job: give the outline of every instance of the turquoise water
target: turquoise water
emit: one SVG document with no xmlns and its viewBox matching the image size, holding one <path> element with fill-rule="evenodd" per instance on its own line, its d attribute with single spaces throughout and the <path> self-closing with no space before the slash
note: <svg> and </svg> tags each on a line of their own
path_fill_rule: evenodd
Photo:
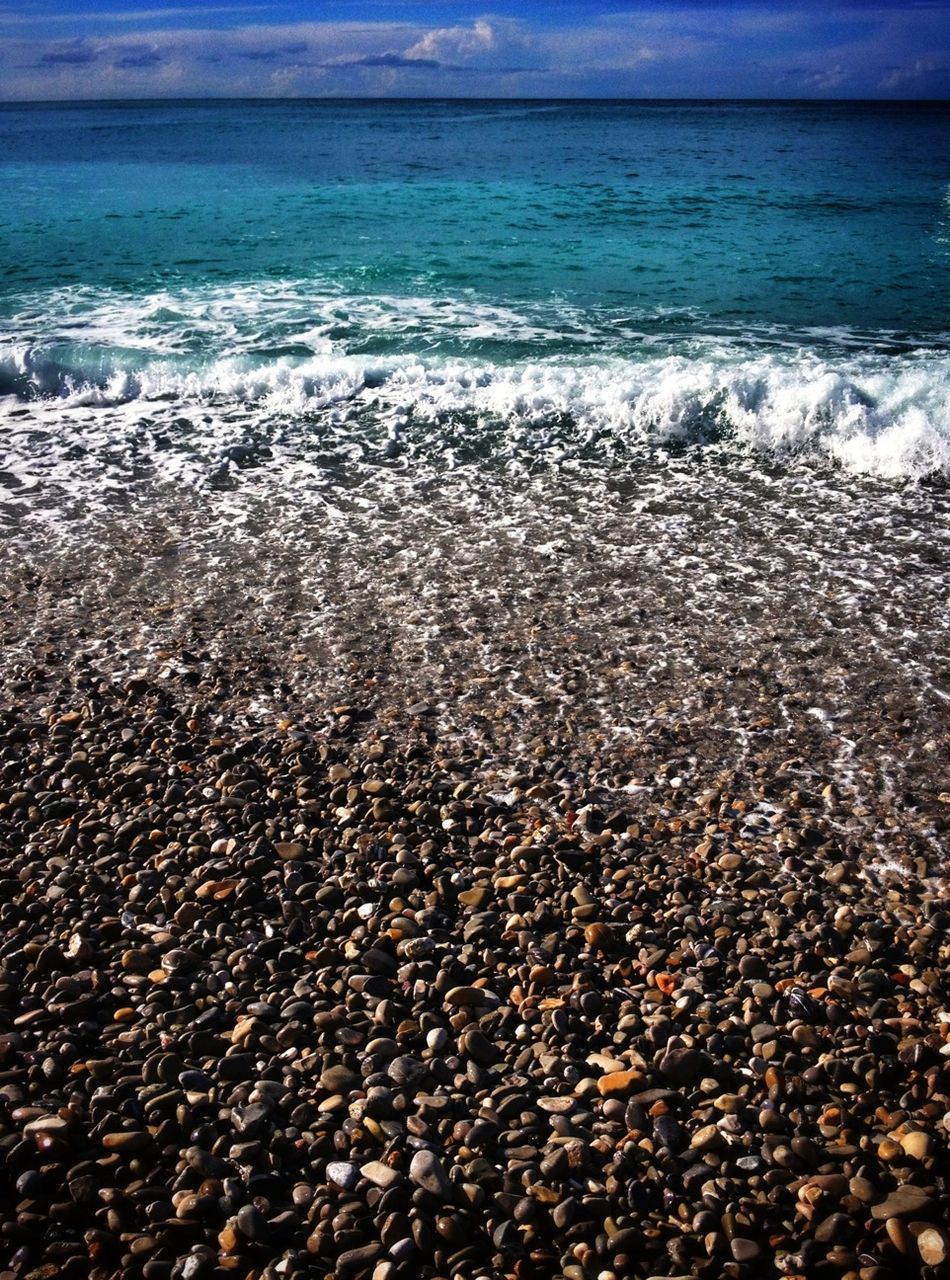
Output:
<svg viewBox="0 0 950 1280">
<path fill-rule="evenodd" d="M 636 440 L 732 438 L 757 448 L 811 450 L 856 469 L 901 476 L 945 469 L 950 458 L 950 106 L 935 104 L 218 102 L 5 106 L 0 111 L 0 405 L 11 407 L 53 398 L 64 412 L 79 404 L 232 402 L 260 415 L 329 409 L 367 396 L 387 411 L 564 420 Z"/>
</svg>

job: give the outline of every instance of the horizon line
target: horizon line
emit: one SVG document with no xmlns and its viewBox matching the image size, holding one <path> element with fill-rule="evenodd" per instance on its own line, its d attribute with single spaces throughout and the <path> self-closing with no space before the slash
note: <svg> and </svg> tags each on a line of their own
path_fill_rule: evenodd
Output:
<svg viewBox="0 0 950 1280">
<path fill-rule="evenodd" d="M 538 102 L 545 103 L 702 103 L 796 104 L 927 105 L 950 105 L 950 97 L 854 97 L 782 96 L 772 97 L 727 95 L 713 96 L 654 95 L 646 96 L 585 95 L 581 96 L 417 95 L 324 95 L 224 95 L 200 96 L 190 95 L 125 97 L 73 98 L 0 99 L 0 107 L 50 106 L 55 107 L 138 104 L 276 103 L 370 103 L 374 104 L 420 102 L 480 103 L 488 102 L 501 104 Z"/>
</svg>

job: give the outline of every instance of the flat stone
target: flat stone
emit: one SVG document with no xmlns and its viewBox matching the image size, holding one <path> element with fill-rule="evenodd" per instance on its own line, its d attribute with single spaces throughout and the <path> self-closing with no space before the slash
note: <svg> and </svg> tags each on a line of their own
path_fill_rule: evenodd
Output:
<svg viewBox="0 0 950 1280">
<path fill-rule="evenodd" d="M 595 1052 L 588 1055 L 586 1060 L 587 1064 L 596 1067 L 603 1073 L 608 1073 L 624 1071 L 629 1069 L 629 1064 L 607 1054 L 599 1052 Z"/>
<path fill-rule="evenodd" d="M 575 1098 L 567 1096 L 551 1096 L 538 1098 L 538 1106 L 548 1114 L 563 1115 L 569 1114 L 577 1108 L 577 1102 Z"/>
<path fill-rule="evenodd" d="M 24 1136 L 33 1136 L 44 1134 L 56 1137 L 60 1137 L 66 1134 L 69 1128 L 68 1122 L 60 1116 L 48 1115 L 40 1117 L 29 1122 L 25 1125 L 23 1130 Z"/>
<path fill-rule="evenodd" d="M 491 1002 L 491 994 L 481 988 L 467 986 L 459 986 L 449 990 L 444 997 L 444 1002 L 451 1007 L 468 1007 Z"/>
<path fill-rule="evenodd" d="M 139 1152 L 148 1146 L 151 1140 L 148 1133 L 144 1131 L 129 1131 L 106 1134 L 102 1139 L 102 1145 L 106 1150 L 125 1153 Z"/>
<path fill-rule="evenodd" d="M 631 1096 L 631 1101 L 635 1102 L 642 1106 L 650 1106 L 659 1101 L 663 1101 L 676 1096 L 674 1091 L 666 1087 L 655 1087 L 636 1093 Z"/>
<path fill-rule="evenodd" d="M 911 1185 L 904 1185 L 893 1192 L 882 1201 L 871 1208 L 871 1216 L 878 1220 L 885 1220 L 894 1217 L 903 1217 L 925 1213 L 932 1208 L 934 1203 L 931 1196 L 922 1188 Z"/>
<path fill-rule="evenodd" d="M 490 889 L 483 887 L 474 887 L 468 890 L 465 890 L 459 893 L 459 901 L 465 906 L 478 910 L 487 904 L 491 899 L 491 893 Z"/>
<path fill-rule="evenodd" d="M 597 1089 L 601 1096 L 605 1098 L 626 1096 L 638 1089 L 646 1080 L 644 1073 L 635 1069 L 610 1072 L 600 1077 L 597 1082 Z"/>
<path fill-rule="evenodd" d="M 380 1161 L 371 1161 L 361 1167 L 360 1171 L 362 1176 L 378 1187 L 385 1189 L 395 1185 L 402 1181 L 402 1174 Z"/>
</svg>

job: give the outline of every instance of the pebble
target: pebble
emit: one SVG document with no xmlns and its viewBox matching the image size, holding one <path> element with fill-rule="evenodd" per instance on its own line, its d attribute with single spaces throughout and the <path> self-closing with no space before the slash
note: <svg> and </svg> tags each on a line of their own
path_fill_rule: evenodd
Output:
<svg viewBox="0 0 950 1280">
<path fill-rule="evenodd" d="M 901 1136 L 900 1140 L 900 1146 L 906 1155 L 917 1161 L 923 1161 L 932 1155 L 934 1146 L 933 1138 L 928 1134 L 919 1130 L 915 1130 Z"/>
<path fill-rule="evenodd" d="M 730 1250 L 735 1261 L 741 1263 L 750 1263 L 758 1260 L 761 1256 L 762 1251 L 760 1246 L 753 1240 L 737 1236 L 730 1241 Z"/>
<path fill-rule="evenodd" d="M 899 1188 L 871 1208 L 872 1217 L 883 1220 L 908 1216 L 925 1212 L 933 1207 L 933 1200 L 926 1190 L 915 1185 L 907 1184 Z"/>
<path fill-rule="evenodd" d="M 291 841 L 287 842 L 276 842 L 274 846 L 279 858 L 285 861 L 296 861 L 305 857 L 307 850 L 306 846 L 299 842 Z"/>
<path fill-rule="evenodd" d="M 348 1191 L 354 1190 L 361 1177 L 361 1172 L 358 1166 L 350 1162 L 342 1161 L 330 1161 L 327 1166 L 327 1176 L 334 1182 Z"/>
<path fill-rule="evenodd" d="M 944 1229 L 929 1225 L 925 1225 L 916 1234 L 916 1244 L 921 1260 L 925 1265 L 935 1267 L 942 1267 L 946 1262 L 950 1253 L 950 1234 Z"/>
<path fill-rule="evenodd" d="M 360 1082 L 360 1077 L 353 1071 L 341 1065 L 334 1065 L 327 1068 L 321 1073 L 320 1082 L 324 1089 L 332 1093 L 347 1092 L 357 1086 Z"/>
<path fill-rule="evenodd" d="M 384 1163 L 375 1160 L 361 1166 L 361 1175 L 377 1186 L 385 1189 L 394 1186 L 402 1181 L 402 1175 L 396 1170 Z"/>
<path fill-rule="evenodd" d="M 423 1149 L 416 1152 L 409 1165 L 409 1176 L 412 1182 L 444 1201 L 449 1201 L 452 1197 L 451 1184 L 437 1156 L 431 1151 Z"/>
<path fill-rule="evenodd" d="M 612 1071 L 600 1077 L 597 1082 L 597 1089 L 601 1096 L 607 1098 L 625 1096 L 635 1091 L 642 1086 L 646 1078 L 642 1072 L 635 1069 L 630 1070 Z"/>
</svg>

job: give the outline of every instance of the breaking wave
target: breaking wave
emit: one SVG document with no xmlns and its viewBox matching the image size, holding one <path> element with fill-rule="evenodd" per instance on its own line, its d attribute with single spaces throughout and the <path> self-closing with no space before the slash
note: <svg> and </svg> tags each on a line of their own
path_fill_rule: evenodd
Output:
<svg viewBox="0 0 950 1280">
<path fill-rule="evenodd" d="M 603 448 L 731 443 L 776 455 L 805 454 L 860 472 L 898 479 L 950 473 L 950 353 L 942 343 L 923 346 L 881 341 L 864 345 L 851 335 L 705 334 L 676 317 L 646 330 L 643 318 L 566 313 L 553 325 L 550 308 L 545 316 L 475 303 L 417 299 L 345 300 L 246 290 L 222 297 L 108 300 L 91 309 L 86 299 L 48 309 L 31 339 L 0 344 L 0 407 L 52 399 L 62 411 L 134 404 L 235 407 L 281 418 L 371 408 L 394 436 L 409 420 L 439 423 L 464 413 L 477 433 L 480 420 L 552 428 L 567 451 L 599 440 Z M 521 431 L 519 448 L 531 448 L 531 431 Z M 30 330 L 18 315 L 13 332 Z"/>
</svg>

